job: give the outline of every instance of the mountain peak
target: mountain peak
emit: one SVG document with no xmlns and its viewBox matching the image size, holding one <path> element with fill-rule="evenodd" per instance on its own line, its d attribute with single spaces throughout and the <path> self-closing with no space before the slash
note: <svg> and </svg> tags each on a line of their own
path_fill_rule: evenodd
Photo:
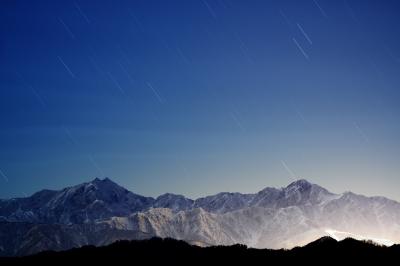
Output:
<svg viewBox="0 0 400 266">
<path fill-rule="evenodd" d="M 319 204 L 328 200 L 332 199 L 335 195 L 319 185 L 313 184 L 304 179 L 300 179 L 293 182 L 286 187 L 282 189 L 284 196 L 285 201 L 283 201 L 284 205 L 282 206 L 288 206 L 309 204 L 313 205 L 314 204 Z"/>
<path fill-rule="evenodd" d="M 153 205 L 154 207 L 159 208 L 169 208 L 176 211 L 179 210 L 185 210 L 190 208 L 193 204 L 193 200 L 189 199 L 182 195 L 179 195 L 170 193 L 166 193 L 157 197 Z"/>
<path fill-rule="evenodd" d="M 304 246 L 304 248 L 312 248 L 319 247 L 323 245 L 324 246 L 330 246 L 334 245 L 338 243 L 338 241 L 333 238 L 329 236 L 324 236 L 320 238 L 312 242 L 311 242 Z"/>
<path fill-rule="evenodd" d="M 287 186 L 287 188 L 298 187 L 305 188 L 313 186 L 314 185 L 305 179 L 299 179 L 291 183 Z"/>
<path fill-rule="evenodd" d="M 97 177 L 90 183 L 113 183 L 115 184 L 115 182 L 113 182 L 110 178 L 106 177 L 102 179 Z"/>
<path fill-rule="evenodd" d="M 328 190 L 323 187 L 322 187 L 319 185 L 312 183 L 305 179 L 299 179 L 295 181 L 294 181 L 287 186 L 287 187 L 283 189 L 287 191 L 294 190 L 299 190 L 303 191 L 312 189 L 315 190 L 322 190 L 327 193 L 329 193 L 331 194 Z"/>
<path fill-rule="evenodd" d="M 88 185 L 93 185 L 96 187 L 105 189 L 108 188 L 114 188 L 116 189 L 127 190 L 121 186 L 110 179 L 111 178 L 106 177 L 102 179 L 97 177 L 96 178 L 91 181 L 92 182 L 84 183 Z"/>
</svg>

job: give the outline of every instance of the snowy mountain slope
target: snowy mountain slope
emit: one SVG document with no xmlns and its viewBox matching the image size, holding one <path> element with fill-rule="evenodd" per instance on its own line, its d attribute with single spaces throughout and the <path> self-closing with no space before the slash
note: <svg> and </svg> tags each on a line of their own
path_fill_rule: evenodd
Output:
<svg viewBox="0 0 400 266">
<path fill-rule="evenodd" d="M 314 205 L 322 203 L 325 201 L 338 197 L 338 196 L 317 185 L 312 184 L 305 180 L 298 180 L 281 189 L 271 188 L 268 187 L 255 194 L 228 193 L 224 192 L 219 194 L 202 198 L 195 200 L 193 208 L 200 207 L 210 212 L 223 213 L 249 207 L 279 208 L 291 206 Z"/>
<path fill-rule="evenodd" d="M 254 194 L 249 194 L 233 193 L 224 192 L 211 196 L 209 196 L 195 200 L 193 207 L 196 208 L 201 208 L 210 212 L 217 213 L 223 213 L 243 208 L 250 206 L 250 202 L 254 199 Z"/>
<path fill-rule="evenodd" d="M 155 208 L 147 211 L 133 214 L 128 217 L 115 217 L 107 221 L 101 222 L 107 224 L 112 228 L 116 228 L 122 230 L 133 230 L 163 237 L 169 237 L 189 241 L 196 241 L 209 244 L 209 245 L 230 244 L 236 243 L 235 231 L 228 227 L 224 227 L 222 223 L 221 215 L 207 212 L 200 208 L 193 209 L 186 211 L 181 211 L 177 213 L 169 209 L 161 208 Z"/>
<path fill-rule="evenodd" d="M 128 215 L 134 212 L 146 209 L 154 202 L 153 198 L 137 195 L 119 186 L 107 178 L 101 180 L 96 178 L 92 181 L 58 191 L 43 190 L 27 198 L 4 200 L 0 202 L 0 220 L 15 222 L 52 223 L 73 224 L 85 223 L 114 216 L 121 216 Z"/>
<path fill-rule="evenodd" d="M 75 186 L 66 188 L 59 191 L 45 190 L 36 193 L 30 197 L 5 200 L 0 200 L 0 220 L 9 221 L 52 223 L 61 223 L 65 224 L 82 223 L 86 223 L 114 216 L 125 216 L 138 211 L 142 211 L 152 208 L 169 208 L 175 211 L 186 210 L 200 208 L 210 212 L 223 213 L 253 206 L 271 207 L 276 206 L 283 206 L 297 204 L 296 200 L 298 196 L 293 184 L 283 189 L 276 189 L 268 188 L 263 190 L 256 194 L 229 193 L 225 192 L 195 200 L 188 199 L 183 196 L 167 193 L 155 199 L 138 195 L 131 192 L 113 182 L 107 178 L 101 180 L 96 178 L 93 181 Z M 325 192 L 321 187 L 316 190 Z"/>
<path fill-rule="evenodd" d="M 153 208 L 167 208 L 175 211 L 186 210 L 191 209 L 194 203 L 194 201 L 183 196 L 169 193 L 166 193 L 162 195 L 156 198 L 156 199 L 152 205 Z"/>
<path fill-rule="evenodd" d="M 312 221 L 307 220 L 301 210 L 295 206 L 277 210 L 258 207 L 250 207 L 234 211 L 221 214 L 207 212 L 200 208 L 175 213 L 168 209 L 152 209 L 145 212 L 136 213 L 128 217 L 116 217 L 99 223 L 103 224 L 107 224 L 112 228 L 123 230 L 135 230 L 162 237 L 168 237 L 190 241 L 197 241 L 211 245 L 231 245 L 237 243 L 259 248 L 289 248 L 301 244 L 306 244 L 322 236 L 326 235 L 326 232 L 313 225 Z"/>
<path fill-rule="evenodd" d="M 227 245 L 239 243 L 258 248 L 289 248 L 300 245 L 304 245 L 331 232 L 345 232 L 350 235 L 355 235 L 361 239 L 378 239 L 386 243 L 400 243 L 400 203 L 381 197 L 367 197 L 349 192 L 341 194 L 334 194 L 319 186 L 303 180 L 296 181 L 283 188 L 266 188 L 255 194 L 227 193 L 225 192 L 194 200 L 178 195 L 166 193 L 155 199 L 138 195 L 128 191 L 108 179 L 101 180 L 96 179 L 91 182 L 57 191 L 44 190 L 24 199 L 0 200 L 0 221 L 40 223 L 42 229 L 36 232 L 37 238 L 26 238 L 24 244 L 38 249 L 42 247 L 61 249 L 57 241 L 50 241 L 45 245 L 37 239 L 47 239 L 42 232 L 47 232 L 47 226 L 52 230 L 55 225 L 59 226 L 56 236 L 69 240 L 63 232 L 68 232 L 75 240 L 75 234 L 85 234 L 84 232 L 71 230 L 68 226 L 93 226 L 93 228 L 105 228 L 110 231 L 116 230 L 122 234 L 130 234 L 127 232 L 141 232 L 145 235 L 175 238 L 202 245 Z M 107 242 L 109 238 L 106 233 L 103 240 L 101 236 L 91 243 L 98 245 Z M 72 241 L 72 245 L 79 243 Z"/>
<path fill-rule="evenodd" d="M 350 232 L 368 239 L 384 239 L 394 242 L 400 242 L 400 203 L 381 197 L 367 197 L 350 193 L 334 194 L 319 186 L 310 183 L 304 180 L 299 180 L 282 189 L 267 188 L 256 194 L 222 193 L 194 201 L 193 209 L 185 209 L 179 212 L 157 208 L 142 212 L 123 218 L 115 218 L 104 222 L 115 228 L 138 230 L 163 237 L 170 237 L 193 241 L 195 240 L 211 244 L 225 244 L 239 243 L 258 248 L 289 248 L 300 245 L 304 245 L 327 234 L 328 230 L 333 230 Z"/>
<path fill-rule="evenodd" d="M 274 208 L 268 208 L 255 206 L 243 208 L 234 211 L 222 213 L 211 213 L 200 208 L 187 211 L 174 212 L 168 209 L 153 209 L 122 218 L 116 217 L 104 222 L 115 228 L 127 230 L 137 230 L 163 237 L 170 237 L 183 240 L 198 241 L 214 245 L 239 243 L 258 248 L 289 248 L 304 245 L 327 234 L 328 230 L 333 230 L 349 232 L 355 235 L 361 236 L 365 239 L 379 239 L 400 243 L 399 213 L 400 215 L 399 204 L 386 199 L 368 198 L 354 194 L 350 196 L 346 193 L 341 196 L 333 197 L 329 195 L 329 199 L 323 201 L 317 200 L 315 204 L 308 203 L 303 205 Z M 359 201 L 360 196 L 363 200 Z"/>
<path fill-rule="evenodd" d="M 400 236 L 400 203 L 381 197 L 367 197 L 348 192 L 338 198 L 325 203 L 322 207 L 319 216 L 320 223 L 324 224 L 327 228 L 342 231 L 349 232 L 358 235 L 368 235 L 377 238 L 390 239 L 399 244 Z"/>
<path fill-rule="evenodd" d="M 228 193 L 224 192 L 194 200 L 178 195 L 167 193 L 155 199 L 135 194 L 118 185 L 107 178 L 101 180 L 96 178 L 92 181 L 58 191 L 43 190 L 27 198 L 22 198 L 0 201 L 0 220 L 13 221 L 72 224 L 77 223 L 86 223 L 115 216 L 126 216 L 134 212 L 146 210 L 150 208 L 167 208 L 177 211 L 200 208 L 213 213 L 224 213 L 248 207 L 256 206 L 272 208 L 299 205 L 303 205 L 307 203 L 314 204 L 335 196 L 317 185 L 312 185 L 304 180 L 297 181 L 282 189 L 267 188 L 255 194 Z"/>
</svg>

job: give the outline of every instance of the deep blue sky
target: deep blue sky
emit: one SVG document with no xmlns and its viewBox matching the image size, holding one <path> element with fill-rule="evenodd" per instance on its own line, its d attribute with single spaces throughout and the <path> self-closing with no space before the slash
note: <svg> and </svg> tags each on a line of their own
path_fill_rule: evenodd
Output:
<svg viewBox="0 0 400 266">
<path fill-rule="evenodd" d="M 285 186 L 295 178 L 305 178 L 338 193 L 348 190 L 369 195 L 382 195 L 400 200 L 400 122 L 400 3 L 396 1 L 311 0 L 297 1 L 245 1 L 223 0 L 163 1 L 10 1 L 1 1 L 0 22 L 0 198 L 25 196 L 43 188 L 59 188 L 106 176 L 140 194 L 155 196 L 167 191 L 195 197 L 222 191 L 256 192 L 266 186 Z"/>
</svg>

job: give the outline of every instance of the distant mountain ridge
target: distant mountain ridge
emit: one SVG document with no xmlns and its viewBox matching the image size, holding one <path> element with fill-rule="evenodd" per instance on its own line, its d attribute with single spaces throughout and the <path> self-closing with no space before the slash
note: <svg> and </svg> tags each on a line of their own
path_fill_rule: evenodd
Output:
<svg viewBox="0 0 400 266">
<path fill-rule="evenodd" d="M 312 184 L 305 180 L 299 180 L 282 189 L 266 188 L 255 194 L 247 194 L 224 192 L 194 200 L 176 194 L 166 193 L 156 198 L 142 196 L 129 191 L 118 185 L 108 178 L 101 179 L 97 178 L 92 181 L 57 191 L 53 190 L 42 190 L 26 198 L 19 198 L 0 201 L 0 220 L 7 221 L 52 223 L 73 224 L 86 223 L 116 216 L 126 216 L 134 212 L 143 211 L 153 208 L 166 208 L 178 211 L 200 208 L 213 213 L 224 213 L 248 207 L 280 207 L 300 204 L 304 204 L 306 200 L 322 200 L 317 197 L 335 195 L 320 187 Z M 306 195 L 307 197 L 298 197 L 301 192 L 312 193 L 320 193 L 320 195 Z M 296 202 L 298 200 L 304 202 Z"/>
<path fill-rule="evenodd" d="M 357 236 L 361 239 L 372 239 L 386 243 L 400 243 L 400 203 L 383 197 L 367 197 L 349 192 L 341 194 L 335 194 L 317 185 L 303 179 L 295 181 L 283 188 L 267 188 L 253 194 L 229 193 L 225 192 L 193 200 L 180 195 L 167 193 L 155 198 L 142 196 L 129 191 L 107 178 L 96 180 L 56 191 L 48 190 L 40 191 L 27 198 L 0 200 L 0 251 L 0 255 L 30 254 L 47 249 L 62 250 L 67 247 L 80 246 L 88 244 L 99 245 L 118 239 L 132 239 L 156 236 L 180 239 L 200 245 L 230 245 L 239 243 L 258 248 L 291 248 L 295 246 L 304 245 L 318 238 L 328 235 L 339 238 L 350 236 Z M 105 239 L 95 239 L 91 242 L 80 236 L 89 228 L 94 232 L 102 230 Z M 11 251 L 6 242 L 1 239 L 8 239 L 16 232 L 20 232 L 18 240 Z M 22 228 L 35 228 L 35 235 L 27 234 Z M 59 239 L 49 237 L 48 231 L 54 232 Z M 63 237 L 65 230 L 72 234 L 72 238 Z"/>
<path fill-rule="evenodd" d="M 5 221 L 16 222 L 49 223 L 76 224 L 92 222 L 99 219 L 108 218 L 114 216 L 121 216 L 146 209 L 154 202 L 154 198 L 141 196 L 133 193 L 118 185 L 108 178 L 102 180 L 97 178 L 90 182 L 71 187 L 65 188 L 59 191 L 43 190 L 38 192 L 27 198 L 23 198 L 0 201 L 0 218 Z"/>
</svg>

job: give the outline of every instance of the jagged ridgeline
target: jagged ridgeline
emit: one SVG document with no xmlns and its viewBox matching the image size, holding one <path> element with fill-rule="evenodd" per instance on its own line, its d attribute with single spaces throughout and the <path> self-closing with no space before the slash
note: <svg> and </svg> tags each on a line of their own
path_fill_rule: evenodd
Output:
<svg viewBox="0 0 400 266">
<path fill-rule="evenodd" d="M 107 178 L 93 181 L 57 191 L 43 190 L 25 198 L 0 200 L 0 256 L 16 256 L 33 254 L 45 250 L 64 250 L 87 245 L 101 246 L 110 244 L 118 240 L 138 240 L 156 237 L 179 239 L 198 246 L 226 245 L 243 244 L 249 247 L 275 249 L 303 246 L 319 238 L 329 235 L 338 240 L 348 237 L 361 240 L 368 239 L 380 244 L 389 245 L 400 242 L 400 203 L 383 197 L 367 197 L 349 192 L 341 194 L 334 194 L 319 186 L 303 180 L 296 181 L 283 188 L 266 188 L 254 194 L 222 193 L 193 200 L 180 195 L 165 194 L 155 198 L 142 196 L 131 192 Z"/>
</svg>

